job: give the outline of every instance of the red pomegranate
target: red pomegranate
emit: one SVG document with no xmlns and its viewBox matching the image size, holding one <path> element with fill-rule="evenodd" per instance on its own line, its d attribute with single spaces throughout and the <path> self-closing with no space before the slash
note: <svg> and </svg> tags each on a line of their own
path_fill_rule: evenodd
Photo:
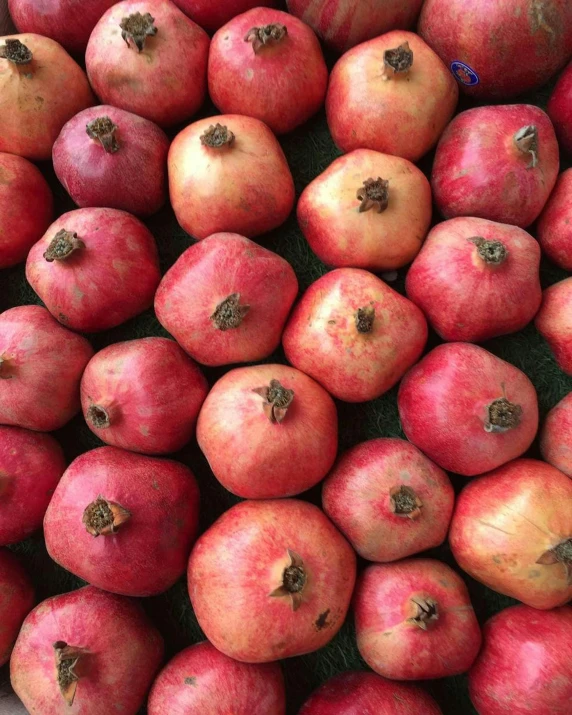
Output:
<svg viewBox="0 0 572 715">
<path fill-rule="evenodd" d="M 572 392 L 567 395 L 551 409 L 546 417 L 541 434 L 540 447 L 543 459 L 572 478 Z"/>
<path fill-rule="evenodd" d="M 538 409 L 536 392 L 528 377 L 517 368 L 480 347 L 465 343 L 450 343 L 437 346 L 407 373 L 401 384 L 398 395 L 398 405 L 401 424 L 407 438 L 442 468 L 466 476 L 479 475 L 523 454 L 529 447 L 535 437 L 538 425 Z"/>
<path fill-rule="evenodd" d="M 287 5 L 290 12 L 312 27 L 328 46 L 341 53 L 358 44 L 394 29 L 407 29 L 413 24 L 419 12 L 423 0 L 385 0 L 381 3 L 377 0 L 287 0 Z"/>
<path fill-rule="evenodd" d="M 572 55 L 572 4 L 567 0 L 473 0 L 469 3 L 464 0 L 425 0 L 420 17 L 418 32 L 450 68 L 465 93 L 482 99 L 495 98 L 502 100 L 541 87 Z"/>
<path fill-rule="evenodd" d="M 274 7 L 278 4 L 277 0 L 218 0 L 214 2 L 211 0 L 172 0 L 176 5 L 189 17 L 202 27 L 209 32 L 214 32 L 238 15 L 256 7 Z"/>
<path fill-rule="evenodd" d="M 431 696 L 416 686 L 388 680 L 374 673 L 366 671 L 346 671 L 332 678 L 315 691 L 300 710 L 299 715 L 441 715 L 441 710 Z"/>
<path fill-rule="evenodd" d="M 45 715 L 72 713 L 79 715 L 108 715 L 113 711 L 128 715 L 136 715 L 143 703 L 149 687 L 161 663 L 163 652 L 163 641 L 159 633 L 147 618 L 139 605 L 132 600 L 100 591 L 90 585 L 78 590 L 52 597 L 39 604 L 27 617 L 16 642 L 10 664 L 10 675 L 13 688 L 30 712 Z"/>
<path fill-rule="evenodd" d="M 387 271 L 402 267 L 411 261 L 419 251 L 430 225 L 432 214 L 432 202 L 430 185 L 424 174 L 407 160 L 366 149 L 359 149 L 337 159 L 305 188 L 300 197 L 297 208 L 298 223 L 314 253 L 326 264 L 335 267 L 353 267 L 379 271 Z"/>
<path fill-rule="evenodd" d="M 25 618 L 32 609 L 35 601 L 33 587 L 27 574 L 15 556 L 6 549 L 0 549 L 0 667 L 8 662 L 15 639 Z"/>
<path fill-rule="evenodd" d="M 53 201 L 51 189 L 41 173 L 34 165 L 25 159 L 12 154 L 0 153 L 0 269 L 14 265 L 24 260 L 29 250 L 42 235 L 52 220 L 53 208 Z"/>
<path fill-rule="evenodd" d="M 380 675 L 397 680 L 410 680 L 439 678 L 463 673 L 471 666 L 477 655 L 481 644 L 481 632 L 464 582 L 448 565 L 434 559 L 411 559 L 389 564 L 378 564 L 368 567 L 358 580 L 354 600 L 356 635 L 359 652 L 369 666 Z"/>
<path fill-rule="evenodd" d="M 483 647 L 469 674 L 469 690 L 471 698 L 480 715 L 568 715 L 572 699 L 572 608 L 559 608 L 545 613 L 523 605 L 508 607 L 488 620 L 483 629 Z"/>
<path fill-rule="evenodd" d="M 163 126 L 170 126 L 186 120 L 198 111 L 205 99 L 209 39 L 205 31 L 187 17 L 169 0 L 124 0 L 114 5 L 101 17 L 90 36 L 85 57 L 88 77 L 95 92 L 102 102 L 131 112 Z"/>
<path fill-rule="evenodd" d="M 56 175 L 76 204 L 81 207 L 102 207 L 120 209 L 141 216 L 148 216 L 159 210 L 165 202 L 167 191 L 167 159 L 169 140 L 160 128 L 148 120 L 114 107 L 103 105 L 85 110 L 74 117 L 64 126 L 53 148 L 53 161 Z"/>
<path fill-rule="evenodd" d="M 182 228 L 195 238 L 203 239 L 217 232 L 235 232 L 251 238 L 276 228 L 286 220 L 294 205 L 295 192 L 293 179 L 284 154 L 277 140 L 268 127 L 257 119 L 235 115 L 224 115 L 200 120 L 188 126 L 176 136 L 171 145 L 168 158 L 170 199 L 177 219 Z"/>
<path fill-rule="evenodd" d="M 35 160 L 51 159 L 52 147 L 63 125 L 78 112 L 93 104 L 94 99 L 85 73 L 58 43 L 48 38 L 35 34 L 22 34 L 0 38 L 0 93 L 3 110 L 0 117 L 0 151 L 15 154 Z"/>
<path fill-rule="evenodd" d="M 417 161 L 434 146 L 454 113 L 458 98 L 458 86 L 443 63 L 428 45 L 415 33 L 395 30 L 357 46 L 342 56 L 332 71 L 326 102 L 328 125 L 336 145 L 345 152 L 360 148 L 367 148 Z"/>
<path fill-rule="evenodd" d="M 568 374 L 572 374 L 572 276 L 552 285 L 543 292 L 542 306 L 535 319 L 536 328 L 546 340 L 560 368 Z"/>
<path fill-rule="evenodd" d="M 209 94 L 221 113 L 245 115 L 261 120 L 277 134 L 287 133 L 304 123 L 318 111 L 324 102 L 328 81 L 328 72 L 319 42 L 311 28 L 293 16 L 276 9 L 257 7 L 232 19 L 214 35 L 209 52 L 208 73 Z"/>
<path fill-rule="evenodd" d="M 285 701 L 284 682 L 280 665 L 276 663 L 248 664 L 239 662 L 223 654 L 206 640 L 180 652 L 166 665 L 157 678 L 150 693 L 147 709 L 148 715 L 188 715 L 193 712 L 207 714 L 242 713 L 250 715 L 285 715 Z"/>
<path fill-rule="evenodd" d="M 31 248 L 26 265 L 26 276 L 31 286 L 55 318 L 67 327 L 84 332 L 95 332 L 112 328 L 137 315 L 152 305 L 154 294 L 161 278 L 156 244 L 152 234 L 138 219 L 123 211 L 104 208 L 83 208 L 63 214 L 48 229 L 42 238 Z"/>
<path fill-rule="evenodd" d="M 214 646 L 227 655 L 241 661 L 254 663 L 267 662 L 311 652 L 324 646 L 335 636 L 345 619 L 355 582 L 356 562 L 354 551 L 322 512 L 310 503 L 293 499 L 240 502 L 222 515 L 199 539 L 191 554 L 188 573 L 189 594 L 200 627 Z"/>
<path fill-rule="evenodd" d="M 550 97 L 547 108 L 548 114 L 553 123 L 561 147 L 570 154 L 572 154 L 572 61 L 566 68 L 560 77 Z"/>
<path fill-rule="evenodd" d="M 572 272 L 572 167 L 560 174 L 555 187 L 537 223 L 537 238 L 545 254 L 560 267 Z"/>
<path fill-rule="evenodd" d="M 466 486 L 457 499 L 449 536 L 450 546 L 456 560 L 464 571 L 490 588 L 522 601 L 533 608 L 548 609 L 563 605 L 572 598 L 572 484 L 572 480 L 553 467 L 540 461 L 529 459 L 517 459 L 499 468 Z"/>
<path fill-rule="evenodd" d="M 213 366 L 261 360 L 271 354 L 279 345 L 284 325 L 298 291 L 298 282 L 294 271 L 288 262 L 276 254 L 237 234 L 219 232 L 193 245 L 184 252 L 163 278 L 155 296 L 155 311 L 160 322 L 192 357 L 202 364 Z"/>
<path fill-rule="evenodd" d="M 542 110 L 532 105 L 479 106 L 460 113 L 447 127 L 438 145 L 432 170 L 431 183 L 437 207 L 446 219 L 461 216 L 474 216 L 526 228 L 537 218 L 547 201 L 556 181 L 559 168 L 559 149 L 551 122 Z"/>
<path fill-rule="evenodd" d="M 427 324 L 420 310 L 371 273 L 360 269 L 342 268 L 327 273 L 309 287 L 294 310 L 283 335 L 283 344 L 287 359 L 296 367 L 320 382 L 334 397 L 349 402 L 361 402 L 374 399 L 390 389 L 419 358 L 427 341 Z"/>
<path fill-rule="evenodd" d="M 382 438 L 361 443 L 346 452 L 340 459 L 325 481 L 322 493 L 323 510 L 348 539 L 360 556 L 371 561 L 384 562 L 393 561 L 440 545 L 445 540 L 454 506 L 454 491 L 448 476 L 411 444 L 401 439 Z"/>
<path fill-rule="evenodd" d="M 108 591 L 131 596 L 155 595 L 169 589 L 182 574 L 198 527 L 199 492 L 194 477 L 188 468 L 177 462 L 143 456 L 112 447 L 103 447 L 84 453 L 72 462 L 58 484 L 44 518 L 44 533 L 48 552 L 54 561 L 84 580 Z"/>
<path fill-rule="evenodd" d="M 481 342 L 497 336 L 521 330 L 534 318 L 541 304 L 542 296 L 539 273 L 540 249 L 538 243 L 530 234 L 515 226 L 497 223 L 480 218 L 458 217 L 439 224 L 432 229 L 406 276 L 406 289 L 408 298 L 421 308 L 436 331 L 445 341 Z"/>
<path fill-rule="evenodd" d="M 24 539 L 41 527 L 46 509 L 57 484 L 66 467 L 63 452 L 57 441 L 49 435 L 29 431 L 18 427 L 0 426 L 0 546 L 18 542 Z"/>
<path fill-rule="evenodd" d="M 18 426 L 33 430 L 48 431 L 58 429 L 68 422 L 80 409 L 79 388 L 81 376 L 88 361 L 93 355 L 93 349 L 86 339 L 65 329 L 54 320 L 45 308 L 34 305 L 14 307 L 0 314 L 0 424 Z"/>
<path fill-rule="evenodd" d="M 311 488 L 323 478 L 332 466 L 337 452 L 338 422 L 335 404 L 326 391 L 307 375 L 289 366 L 270 364 L 235 369 L 225 374 L 212 388 L 200 412 L 197 427 L 197 440 L 215 476 L 229 491 L 244 498 L 263 499 L 293 496 Z"/>
<path fill-rule="evenodd" d="M 199 368 L 174 341 L 159 337 L 148 337 L 107 346 L 90 360 L 82 377 L 81 394 L 83 414 L 90 429 L 107 444 L 146 454 L 163 454 L 179 450 L 193 437 L 198 413 L 208 391 L 207 382 Z"/>
</svg>

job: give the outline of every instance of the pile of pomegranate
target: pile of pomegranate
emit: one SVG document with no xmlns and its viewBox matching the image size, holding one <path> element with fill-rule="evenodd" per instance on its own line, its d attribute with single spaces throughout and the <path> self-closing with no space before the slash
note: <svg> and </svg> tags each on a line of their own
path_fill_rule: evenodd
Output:
<svg viewBox="0 0 572 715">
<path fill-rule="evenodd" d="M 563 0 L 0 0 L 0 713 L 40 715 L 471 715 L 571 715 L 572 696 L 572 1 Z M 545 111 L 529 101 L 539 89 L 550 97 Z M 435 681 L 468 673 L 468 679 L 437 687 Z"/>
</svg>

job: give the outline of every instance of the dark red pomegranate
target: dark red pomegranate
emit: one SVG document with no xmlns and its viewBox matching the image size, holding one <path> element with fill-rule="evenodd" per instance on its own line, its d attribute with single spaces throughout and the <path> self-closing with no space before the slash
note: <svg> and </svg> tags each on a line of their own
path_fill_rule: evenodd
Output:
<svg viewBox="0 0 572 715">
<path fill-rule="evenodd" d="M 543 459 L 572 478 L 572 392 L 569 393 L 552 408 L 547 415 L 541 432 L 540 447 Z"/>
<path fill-rule="evenodd" d="M 274 7 L 278 4 L 278 0 L 216 0 L 216 3 L 211 0 L 172 0 L 176 5 L 189 17 L 202 27 L 209 32 L 214 32 L 238 15 L 256 7 Z"/>
<path fill-rule="evenodd" d="M 570 154 L 572 154 L 572 63 L 570 63 L 563 72 L 558 81 L 549 100 L 547 108 L 547 112 L 554 125 L 557 137 L 562 148 Z"/>
<path fill-rule="evenodd" d="M 572 276 L 552 285 L 543 292 L 542 304 L 534 322 L 537 329 L 547 342 L 560 368 L 567 374 L 572 374 Z"/>
<path fill-rule="evenodd" d="M 543 251 L 554 263 L 568 271 L 572 271 L 572 167 L 561 173 L 557 181 L 554 189 L 538 221 L 536 234 Z"/>
<path fill-rule="evenodd" d="M 28 575 L 15 556 L 6 549 L 0 549 L 0 667 L 8 662 L 15 641 L 23 621 L 33 607 L 35 600 L 33 588 Z"/>
</svg>

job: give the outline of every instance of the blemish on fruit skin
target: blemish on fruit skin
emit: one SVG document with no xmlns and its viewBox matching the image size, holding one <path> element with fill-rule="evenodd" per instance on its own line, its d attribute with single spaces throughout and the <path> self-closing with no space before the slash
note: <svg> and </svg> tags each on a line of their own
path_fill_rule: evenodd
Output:
<svg viewBox="0 0 572 715">
<path fill-rule="evenodd" d="M 320 631 L 327 627 L 328 627 L 332 624 L 327 620 L 330 613 L 330 609 L 329 609 L 320 614 L 318 618 L 315 622 L 315 625 L 318 631 Z"/>
<path fill-rule="evenodd" d="M 196 677 L 187 677 L 184 679 L 184 683 L 191 686 L 196 687 Z"/>
<path fill-rule="evenodd" d="M 248 69 L 247 69 L 245 74 L 246 78 L 246 79 L 250 81 L 254 76 L 254 71 L 250 68 Z"/>
</svg>

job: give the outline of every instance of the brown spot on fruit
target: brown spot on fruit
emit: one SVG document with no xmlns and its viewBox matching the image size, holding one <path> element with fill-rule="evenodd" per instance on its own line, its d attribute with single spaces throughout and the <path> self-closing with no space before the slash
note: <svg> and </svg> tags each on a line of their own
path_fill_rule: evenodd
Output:
<svg viewBox="0 0 572 715">
<path fill-rule="evenodd" d="M 315 622 L 316 630 L 320 631 L 327 627 L 331 625 L 327 620 L 330 613 L 330 609 L 329 609 L 320 614 Z"/>
</svg>

